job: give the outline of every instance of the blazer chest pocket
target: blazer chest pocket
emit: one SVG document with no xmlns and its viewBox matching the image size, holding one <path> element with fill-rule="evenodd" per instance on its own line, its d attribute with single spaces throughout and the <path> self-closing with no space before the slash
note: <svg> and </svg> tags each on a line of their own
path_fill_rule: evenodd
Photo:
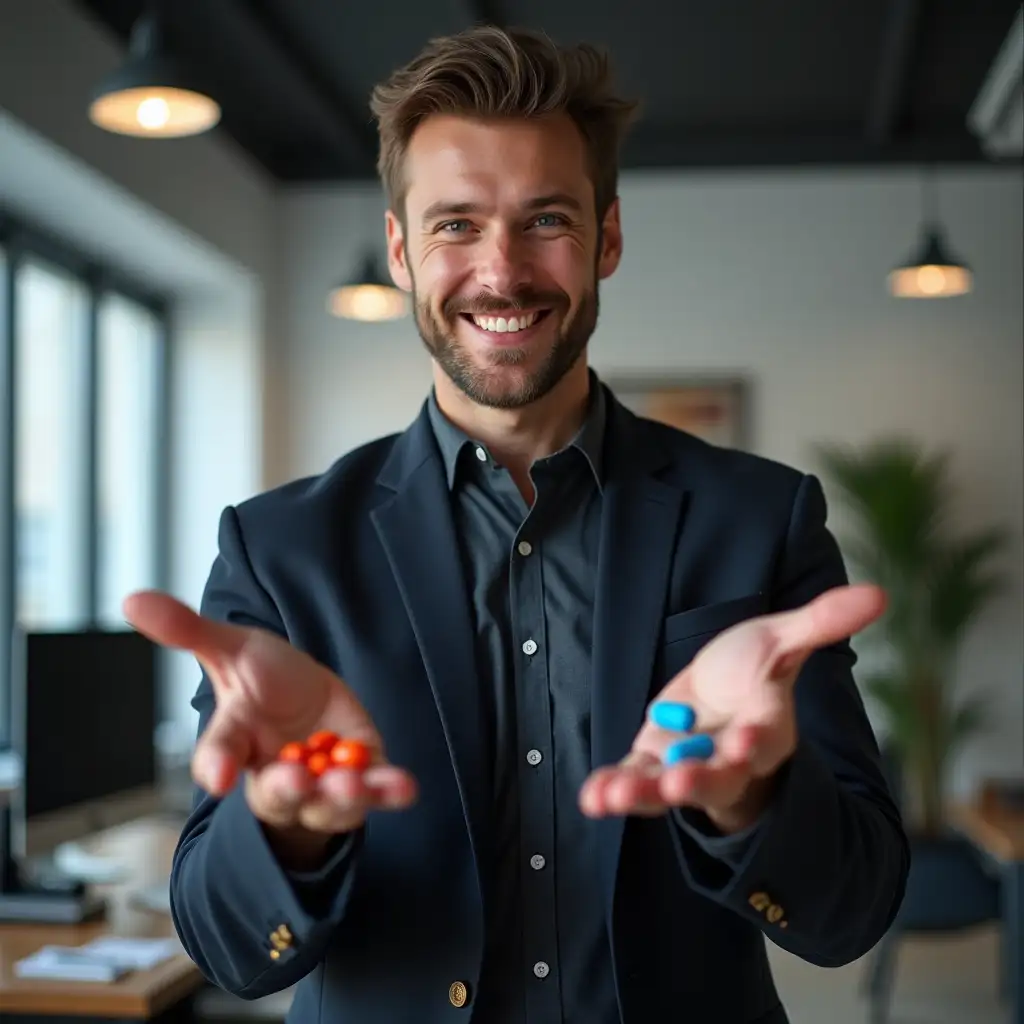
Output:
<svg viewBox="0 0 1024 1024">
<path fill-rule="evenodd" d="M 743 621 L 769 613 L 769 601 L 767 595 L 759 593 L 699 607 L 674 614 L 665 620 L 663 635 L 663 650 L 664 670 L 662 674 L 665 682 L 686 667 L 700 649 L 718 634 Z"/>
</svg>

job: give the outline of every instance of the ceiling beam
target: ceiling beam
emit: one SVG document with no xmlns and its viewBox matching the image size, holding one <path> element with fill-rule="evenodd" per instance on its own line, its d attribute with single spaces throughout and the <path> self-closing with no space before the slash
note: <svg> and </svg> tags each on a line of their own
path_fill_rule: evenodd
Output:
<svg viewBox="0 0 1024 1024">
<path fill-rule="evenodd" d="M 254 55 L 253 70 L 266 76 L 267 81 L 278 82 L 280 90 L 302 99 L 301 108 L 307 113 L 311 127 L 337 163 L 355 173 L 373 172 L 376 156 L 375 137 L 367 115 L 365 124 L 324 85 L 287 40 L 287 36 L 274 21 L 265 3 L 248 0 L 218 0 L 215 4 L 203 7 L 203 18 L 223 17 L 230 20 L 230 30 L 238 36 L 242 51 Z"/>
<path fill-rule="evenodd" d="M 924 0 L 891 0 L 881 51 L 880 59 L 865 120 L 865 137 L 870 144 L 876 146 L 888 145 L 893 139 L 906 106 L 910 73 L 915 55 L 915 46 L 919 39 Z"/>
<path fill-rule="evenodd" d="M 470 24 L 475 25 L 483 24 L 507 27 L 505 19 L 499 16 L 498 9 L 499 4 L 494 0 L 462 0 L 462 5 Z"/>
<path fill-rule="evenodd" d="M 769 135 L 711 134 L 681 126 L 650 124 L 637 127 L 624 144 L 621 164 L 624 169 L 721 169 L 766 168 L 793 169 L 815 167 L 918 165 L 929 162 L 972 164 L 989 162 L 978 140 L 966 131 L 951 135 L 929 136 L 895 140 L 884 148 L 877 147 L 853 131 L 845 134 Z"/>
<path fill-rule="evenodd" d="M 722 136 L 703 134 L 684 127 L 648 125 L 632 134 L 624 146 L 620 166 L 625 171 L 768 171 L 783 172 L 816 169 L 840 172 L 851 167 L 918 167 L 930 163 L 953 165 L 994 165 L 979 141 L 968 133 L 901 139 L 882 149 L 870 144 L 856 133 L 830 136 Z M 326 174 L 321 178 L 304 173 L 295 180 L 339 180 L 338 175 Z M 373 175 L 351 174 L 343 180 L 370 181 Z M 1000 160 L 1000 166 L 1024 164 L 1021 159 Z"/>
</svg>

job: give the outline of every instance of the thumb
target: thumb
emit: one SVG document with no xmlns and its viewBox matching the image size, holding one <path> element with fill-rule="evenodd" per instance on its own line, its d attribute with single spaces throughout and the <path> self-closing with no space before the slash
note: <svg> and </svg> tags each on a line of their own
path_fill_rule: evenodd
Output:
<svg viewBox="0 0 1024 1024">
<path fill-rule="evenodd" d="M 868 626 L 882 615 L 887 604 L 884 590 L 872 584 L 857 584 L 835 587 L 823 593 L 798 609 L 775 616 L 773 626 L 777 642 L 776 653 L 779 659 L 778 671 L 782 674 L 795 669 L 812 651 L 848 639 Z"/>
<path fill-rule="evenodd" d="M 170 595 L 159 591 L 137 591 L 125 598 L 122 608 L 126 621 L 139 632 L 160 645 L 190 651 L 200 660 L 214 662 L 223 657 L 237 654 L 245 643 L 247 631 L 239 627 L 205 618 L 188 606 Z"/>
</svg>

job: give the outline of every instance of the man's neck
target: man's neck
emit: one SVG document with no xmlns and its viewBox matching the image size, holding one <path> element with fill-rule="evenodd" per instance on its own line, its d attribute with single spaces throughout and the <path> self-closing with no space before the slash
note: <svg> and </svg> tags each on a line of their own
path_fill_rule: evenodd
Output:
<svg viewBox="0 0 1024 1024">
<path fill-rule="evenodd" d="M 485 445 L 495 458 L 516 476 L 526 476 L 533 462 L 559 451 L 571 442 L 579 431 L 586 417 L 589 398 L 590 377 L 585 360 L 581 359 L 547 395 L 525 407 L 516 409 L 497 409 L 482 406 L 472 401 L 435 365 L 434 374 L 437 403 L 442 413 L 471 437 Z"/>
</svg>

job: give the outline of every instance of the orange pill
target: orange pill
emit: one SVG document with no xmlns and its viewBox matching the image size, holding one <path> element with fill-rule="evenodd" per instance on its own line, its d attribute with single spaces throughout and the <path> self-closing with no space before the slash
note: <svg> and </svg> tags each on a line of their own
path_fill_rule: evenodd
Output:
<svg viewBox="0 0 1024 1024">
<path fill-rule="evenodd" d="M 306 742 L 306 746 L 313 752 L 322 752 L 328 755 L 339 739 L 337 734 L 328 730 L 320 730 L 309 736 Z"/>
<path fill-rule="evenodd" d="M 301 764 L 306 762 L 310 752 L 304 744 L 300 742 L 289 742 L 282 747 L 278 755 L 278 760 L 284 762 Z"/>
<path fill-rule="evenodd" d="M 315 751 L 309 757 L 306 763 L 307 768 L 310 773 L 316 777 L 320 776 L 330 767 L 331 763 L 330 755 L 322 751 Z"/>
<path fill-rule="evenodd" d="M 366 769 L 372 761 L 372 755 L 369 747 L 356 740 L 342 739 L 337 741 L 330 751 L 330 760 L 335 766 L 349 768 L 361 771 Z"/>
</svg>

